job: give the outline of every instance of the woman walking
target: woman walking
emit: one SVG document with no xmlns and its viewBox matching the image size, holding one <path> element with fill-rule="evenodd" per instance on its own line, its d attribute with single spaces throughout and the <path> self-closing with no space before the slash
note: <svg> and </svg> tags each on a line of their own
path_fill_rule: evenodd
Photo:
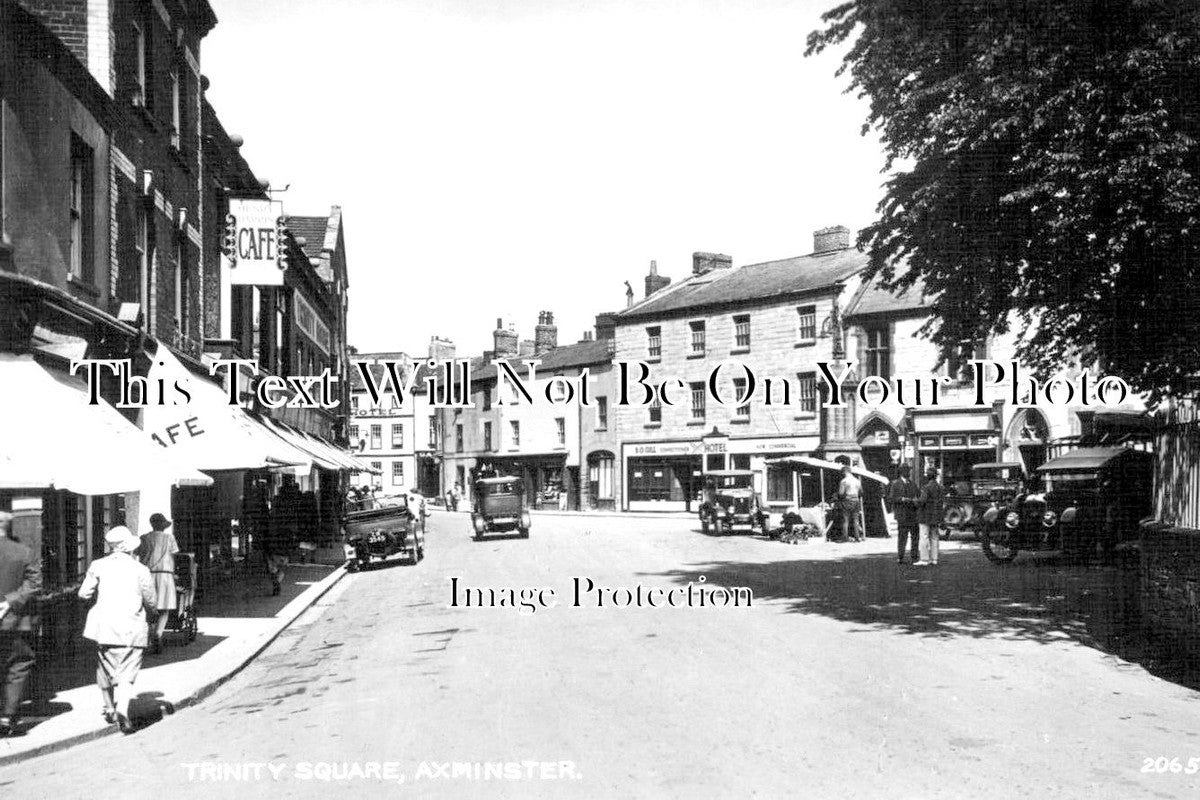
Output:
<svg viewBox="0 0 1200 800">
<path fill-rule="evenodd" d="M 162 513 L 153 513 L 150 518 L 152 530 L 141 537 L 141 545 L 137 554 L 141 562 L 150 570 L 156 593 L 158 615 L 150 645 L 154 653 L 162 652 L 162 640 L 171 612 L 177 609 L 177 599 L 174 556 L 181 551 L 174 536 L 168 529 L 173 524 Z"/>
<path fill-rule="evenodd" d="M 132 556 L 142 541 L 124 525 L 110 529 L 104 538 L 112 553 L 90 564 L 79 591 L 79 598 L 96 601 L 88 613 L 83 636 L 96 643 L 98 660 L 97 683 L 102 695 L 105 720 L 119 723 L 121 731 L 127 733 L 133 730 L 129 717 L 129 707 L 134 683 L 139 672 L 148 638 L 147 612 L 155 612 L 156 594 L 150 571 Z"/>
</svg>

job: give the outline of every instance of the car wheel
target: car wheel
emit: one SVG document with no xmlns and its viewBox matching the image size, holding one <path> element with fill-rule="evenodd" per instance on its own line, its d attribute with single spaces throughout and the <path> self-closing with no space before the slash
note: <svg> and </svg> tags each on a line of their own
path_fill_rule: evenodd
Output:
<svg viewBox="0 0 1200 800">
<path fill-rule="evenodd" d="M 992 562 L 998 564 L 1007 564 L 1012 562 L 1018 553 L 1017 549 L 993 538 L 986 530 L 981 535 L 981 547 L 985 556 Z"/>
<path fill-rule="evenodd" d="M 724 536 L 728 532 L 725 524 L 721 519 L 715 519 L 713 525 L 714 535 L 719 536 Z"/>
<path fill-rule="evenodd" d="M 519 528 L 519 534 L 521 538 L 529 538 L 530 533 L 529 528 Z"/>
<path fill-rule="evenodd" d="M 709 523 L 707 517 L 702 516 L 700 520 L 701 524 L 701 530 L 702 534 L 707 535 L 709 534 Z"/>
</svg>

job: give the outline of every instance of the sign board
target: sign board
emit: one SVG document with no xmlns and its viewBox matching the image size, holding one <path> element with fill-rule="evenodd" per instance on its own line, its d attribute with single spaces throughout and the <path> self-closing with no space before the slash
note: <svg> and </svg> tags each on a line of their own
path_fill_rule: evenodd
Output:
<svg viewBox="0 0 1200 800">
<path fill-rule="evenodd" d="M 286 251 L 280 248 L 283 231 L 283 212 L 281 203 L 268 200 L 231 199 L 222 249 L 230 264 L 231 285 L 262 285 L 283 286 L 284 272 L 287 268 Z"/>
</svg>

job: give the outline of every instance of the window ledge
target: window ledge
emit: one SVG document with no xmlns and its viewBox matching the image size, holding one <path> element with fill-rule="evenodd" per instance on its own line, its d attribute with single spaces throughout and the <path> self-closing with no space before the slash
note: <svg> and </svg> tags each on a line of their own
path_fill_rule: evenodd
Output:
<svg viewBox="0 0 1200 800">
<path fill-rule="evenodd" d="M 736 348 L 730 350 L 730 355 L 735 355 L 746 354 L 750 352 L 751 348 L 747 346 L 748 347 L 744 347 Z"/>
<path fill-rule="evenodd" d="M 802 348 L 813 347 L 818 343 L 815 339 L 813 340 L 801 341 L 794 344 L 794 348 Z"/>
<path fill-rule="evenodd" d="M 707 353 L 705 352 L 691 352 L 685 357 L 688 359 L 702 359 L 706 357 Z"/>
<path fill-rule="evenodd" d="M 730 424 L 737 425 L 749 425 L 751 420 L 748 418 L 744 418 L 736 417 L 729 420 Z"/>
<path fill-rule="evenodd" d="M 661 356 L 657 356 L 653 357 L 648 357 L 644 359 L 645 363 L 650 364 L 654 364 L 661 363 Z"/>
<path fill-rule="evenodd" d="M 806 412 L 795 415 L 794 419 L 798 421 L 808 421 L 815 420 L 818 416 L 815 412 L 813 413 Z"/>
<path fill-rule="evenodd" d="M 646 429 L 661 429 L 662 425 L 661 423 L 647 423 L 642 426 Z"/>
<path fill-rule="evenodd" d="M 705 420 L 694 420 L 686 423 L 686 427 L 703 427 L 707 424 Z"/>
</svg>

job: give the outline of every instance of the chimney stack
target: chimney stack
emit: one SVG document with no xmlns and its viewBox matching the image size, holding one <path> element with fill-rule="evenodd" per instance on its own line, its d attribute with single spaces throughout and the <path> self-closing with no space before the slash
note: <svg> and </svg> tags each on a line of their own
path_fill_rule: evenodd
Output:
<svg viewBox="0 0 1200 800">
<path fill-rule="evenodd" d="M 534 340 L 535 344 L 535 355 L 540 355 L 557 347 L 557 327 L 554 322 L 553 312 L 548 311 L 539 312 L 538 324 L 535 328 Z"/>
<path fill-rule="evenodd" d="M 668 277 L 658 275 L 656 260 L 651 260 L 649 273 L 645 278 L 645 296 L 648 297 L 659 290 L 667 286 L 672 280 Z"/>
<path fill-rule="evenodd" d="M 701 252 L 693 252 L 693 275 L 700 275 L 705 274 L 713 270 L 731 268 L 732 264 L 732 259 L 730 255 Z"/>
<path fill-rule="evenodd" d="M 848 228 L 842 225 L 838 225 L 814 231 L 814 238 L 813 255 L 849 249 L 850 244 L 850 232 Z"/>
<path fill-rule="evenodd" d="M 496 328 L 493 335 L 494 341 L 494 358 L 511 358 L 517 356 L 519 352 L 519 338 L 513 327 L 505 328 L 502 318 L 497 318 Z"/>
<path fill-rule="evenodd" d="M 611 311 L 595 315 L 595 338 L 599 340 L 615 338 L 616 314 Z"/>
<path fill-rule="evenodd" d="M 450 339 L 444 339 L 434 335 L 430 340 L 428 354 L 429 359 L 440 361 L 454 359 L 456 355 L 456 346 Z"/>
</svg>

